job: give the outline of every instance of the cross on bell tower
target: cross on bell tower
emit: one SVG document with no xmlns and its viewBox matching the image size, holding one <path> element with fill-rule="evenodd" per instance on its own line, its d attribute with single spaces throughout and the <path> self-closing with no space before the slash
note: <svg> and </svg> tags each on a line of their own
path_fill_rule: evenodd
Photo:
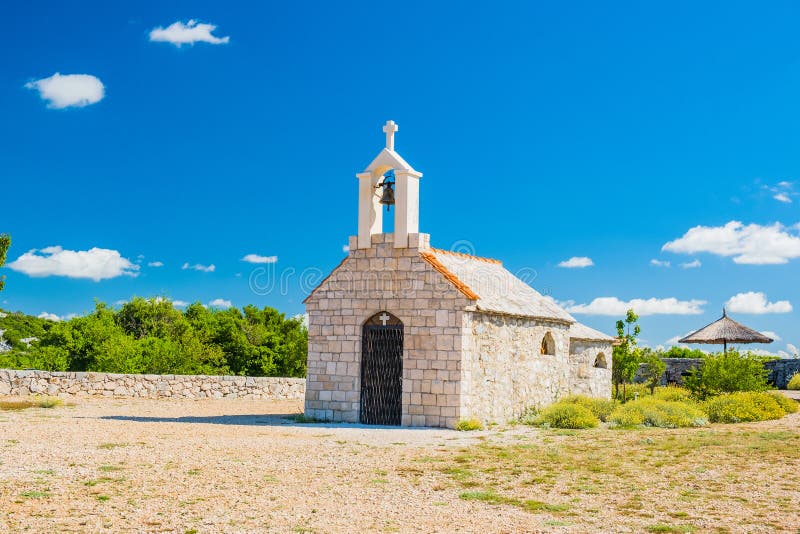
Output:
<svg viewBox="0 0 800 534">
<path fill-rule="evenodd" d="M 393 120 L 388 120 L 383 127 L 383 131 L 386 135 L 386 148 L 389 150 L 394 151 L 394 134 L 398 131 L 398 127 Z"/>
<path fill-rule="evenodd" d="M 371 248 L 371 235 L 383 233 L 383 212 L 380 203 L 381 191 L 377 187 L 386 172 L 393 169 L 395 180 L 395 209 L 393 214 L 395 218 L 394 231 L 394 248 L 408 248 L 408 236 L 419 232 L 419 180 L 423 175 L 413 169 L 395 150 L 395 134 L 399 128 L 394 121 L 388 120 L 382 129 L 386 137 L 385 147 L 363 172 L 356 175 L 359 180 L 358 245 L 360 249 Z"/>
</svg>

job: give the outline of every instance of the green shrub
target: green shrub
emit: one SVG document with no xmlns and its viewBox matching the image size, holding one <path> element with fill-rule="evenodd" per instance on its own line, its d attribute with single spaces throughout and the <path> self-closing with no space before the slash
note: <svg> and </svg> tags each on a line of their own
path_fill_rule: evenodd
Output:
<svg viewBox="0 0 800 534">
<path fill-rule="evenodd" d="M 787 413 L 772 395 L 762 392 L 733 392 L 735 393 L 724 394 L 711 398 L 704 402 L 703 407 L 708 415 L 711 422 L 720 423 L 733 423 L 779 419 Z"/>
<path fill-rule="evenodd" d="M 517 422 L 521 424 L 530 425 L 536 425 L 539 411 L 536 407 L 528 407 L 518 419 Z"/>
<path fill-rule="evenodd" d="M 624 396 L 623 393 L 623 388 L 620 388 L 619 395 L 615 397 L 617 401 L 626 402 L 637 398 L 641 398 L 650 394 L 649 388 L 644 384 L 635 383 L 633 384 L 627 384 L 624 388 Z"/>
<path fill-rule="evenodd" d="M 661 358 L 659 353 L 643 348 L 640 354 L 641 373 L 646 385 L 650 388 L 651 395 L 654 390 L 660 383 L 661 378 L 666 369 L 666 364 Z"/>
<path fill-rule="evenodd" d="M 684 388 L 676 386 L 666 386 L 657 388 L 653 394 L 653 398 L 668 401 L 672 401 L 689 402 L 691 399 L 691 392 Z"/>
<path fill-rule="evenodd" d="M 691 369 L 683 384 L 697 397 L 703 399 L 722 393 L 727 393 L 741 391 L 764 391 L 768 389 L 767 377 L 768 373 L 763 364 L 764 359 L 750 354 L 741 355 L 738 351 L 732 350 L 725 353 L 719 353 L 706 356 L 699 368 Z"/>
<path fill-rule="evenodd" d="M 472 418 L 468 419 L 462 419 L 456 424 L 455 429 L 461 431 L 472 431 L 483 430 L 484 427 L 480 420 L 476 418 Z"/>
<path fill-rule="evenodd" d="M 601 421 L 606 421 L 608 417 L 614 409 L 616 405 L 615 401 L 609 399 L 590 397 L 583 395 L 571 395 L 561 399 L 559 403 L 569 403 L 582 406 L 587 409 Z"/>
<path fill-rule="evenodd" d="M 791 378 L 788 383 L 787 385 L 787 389 L 792 390 L 800 390 L 800 373 L 795 373 Z"/>
<path fill-rule="evenodd" d="M 536 420 L 536 424 L 547 426 L 554 428 L 571 429 L 595 428 L 599 422 L 597 417 L 588 409 L 582 405 L 565 402 L 558 402 L 547 407 L 542 410 Z"/>
<path fill-rule="evenodd" d="M 799 407 L 797 401 L 786 396 L 779 392 L 775 391 L 771 391 L 766 393 L 774 398 L 786 414 L 798 412 Z"/>
<path fill-rule="evenodd" d="M 652 397 L 647 397 L 637 400 L 628 402 L 616 408 L 609 417 L 610 421 L 621 427 L 644 426 L 664 428 L 675 428 L 704 426 L 709 422 L 706 416 L 694 403 L 663 400 Z"/>
<path fill-rule="evenodd" d="M 36 397 L 35 402 L 36 406 L 42 408 L 53 408 L 62 405 L 62 400 L 56 397 L 44 396 L 46 397 Z"/>
</svg>

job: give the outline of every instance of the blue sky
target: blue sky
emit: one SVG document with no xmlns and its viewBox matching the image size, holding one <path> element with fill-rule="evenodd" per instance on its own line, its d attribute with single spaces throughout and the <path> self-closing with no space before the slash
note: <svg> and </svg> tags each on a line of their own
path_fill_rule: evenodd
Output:
<svg viewBox="0 0 800 534">
<path fill-rule="evenodd" d="M 90 311 L 95 298 L 111 303 L 137 296 L 163 295 L 176 300 L 273 306 L 289 314 L 301 313 L 305 292 L 340 261 L 348 236 L 356 232 L 357 190 L 355 177 L 383 146 L 382 124 L 389 118 L 398 122 L 397 151 L 421 173 L 421 228 L 440 249 L 467 240 L 478 254 L 502 259 L 511 271 L 535 270 L 534 287 L 566 305 L 579 320 L 609 333 L 624 306 L 641 298 L 643 339 L 655 346 L 715 320 L 728 300 L 734 317 L 755 328 L 776 333 L 780 340 L 766 348 L 775 352 L 799 344 L 800 184 L 800 44 L 796 33 L 800 7 L 791 3 L 531 3 L 363 3 L 16 2 L 3 5 L 0 66 L 0 231 L 12 234 L 6 288 L 0 297 L 2 308 L 63 316 Z M 273 281 L 283 273 L 284 288 L 253 291 L 249 279 L 264 283 L 266 271 Z M 558 266 L 572 258 L 591 258 L 591 267 Z M 263 263 L 242 261 L 250 253 Z"/>
</svg>

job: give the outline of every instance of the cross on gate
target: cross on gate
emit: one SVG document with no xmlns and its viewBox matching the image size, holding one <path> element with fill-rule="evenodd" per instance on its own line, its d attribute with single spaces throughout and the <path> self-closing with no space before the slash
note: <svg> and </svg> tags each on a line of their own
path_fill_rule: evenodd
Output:
<svg viewBox="0 0 800 534">
<path fill-rule="evenodd" d="M 390 320 L 390 316 L 389 316 L 384 312 L 383 314 L 378 317 L 378 318 L 382 323 L 383 326 L 386 326 L 388 321 Z"/>
</svg>

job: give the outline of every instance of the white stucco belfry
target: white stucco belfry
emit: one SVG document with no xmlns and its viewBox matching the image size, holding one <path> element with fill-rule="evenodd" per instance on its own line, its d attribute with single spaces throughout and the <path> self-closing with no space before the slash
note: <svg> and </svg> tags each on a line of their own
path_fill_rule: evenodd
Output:
<svg viewBox="0 0 800 534">
<path fill-rule="evenodd" d="M 403 425 L 454 427 L 460 419 L 478 418 L 486 422 L 505 422 L 518 416 L 528 407 L 546 405 L 571 392 L 609 398 L 611 389 L 611 358 L 613 338 L 576 322 L 571 315 L 504 268 L 497 260 L 432 248 L 427 234 L 419 233 L 419 182 L 422 174 L 413 169 L 394 149 L 397 125 L 391 120 L 384 127 L 386 145 L 364 171 L 359 174 L 358 235 L 350 238 L 349 253 L 340 264 L 306 299 L 309 324 L 308 369 L 305 408 L 307 416 L 323 420 L 373 423 L 389 413 L 389 420 Z M 396 183 L 395 206 L 389 211 L 382 210 L 378 185 L 388 170 L 393 170 Z M 395 216 L 394 233 L 383 233 L 383 216 Z"/>
</svg>

